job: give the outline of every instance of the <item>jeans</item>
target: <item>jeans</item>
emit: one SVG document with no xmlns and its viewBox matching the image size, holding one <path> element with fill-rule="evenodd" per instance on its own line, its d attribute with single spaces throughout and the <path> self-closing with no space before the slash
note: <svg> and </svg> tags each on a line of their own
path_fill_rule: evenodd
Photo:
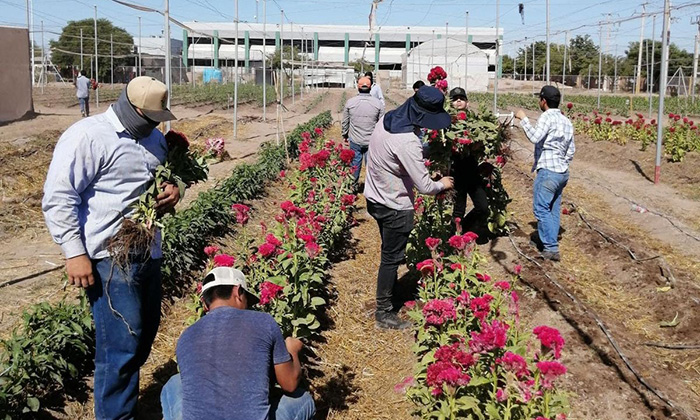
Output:
<svg viewBox="0 0 700 420">
<path fill-rule="evenodd" d="M 96 282 L 87 291 L 95 324 L 96 344 L 94 384 L 95 415 L 97 420 L 121 420 L 134 419 L 139 390 L 139 370 L 148 357 L 160 322 L 161 310 L 161 260 L 132 261 L 127 273 L 112 265 L 112 259 L 93 260 L 93 272 Z"/>
<path fill-rule="evenodd" d="M 377 280 L 376 303 L 376 315 L 391 312 L 394 308 L 394 296 L 398 294 L 396 289 L 398 266 L 404 262 L 407 243 L 414 224 L 414 210 L 395 210 L 380 204 L 367 200 L 367 208 L 370 215 L 377 221 L 381 239 L 381 260 Z"/>
<path fill-rule="evenodd" d="M 478 163 L 474 157 L 470 156 L 458 157 L 454 159 L 453 174 L 455 183 L 454 188 L 456 193 L 453 211 L 453 217 L 458 217 L 462 219 L 461 224 L 463 231 L 479 231 L 485 227 L 489 212 L 488 199 L 483 179 L 478 170 Z M 473 209 L 465 216 L 467 195 L 472 201 L 473 205 Z"/>
<path fill-rule="evenodd" d="M 355 183 L 358 182 L 361 170 L 362 162 L 364 160 L 366 166 L 367 154 L 369 146 L 362 146 L 355 143 L 348 139 L 350 147 L 355 153 L 352 161 L 351 166 L 355 168 L 353 174 Z"/>
<path fill-rule="evenodd" d="M 78 98 L 80 106 L 81 113 L 86 115 L 84 116 L 89 116 L 89 97 L 85 97 L 87 98 Z"/>
<path fill-rule="evenodd" d="M 538 234 L 543 246 L 543 251 L 554 252 L 558 252 L 558 236 L 560 225 L 561 203 L 562 192 L 568 181 L 569 176 L 569 172 L 558 173 L 542 168 L 538 170 L 534 183 L 533 212 L 538 221 Z"/>
<path fill-rule="evenodd" d="M 271 408 L 270 420 L 309 420 L 315 415 L 315 405 L 313 399 L 308 391 L 299 388 L 291 394 L 285 394 L 278 398 L 273 398 L 270 402 Z M 161 392 L 161 404 L 163 411 L 163 416 L 164 420 L 182 420 L 182 403 L 183 397 L 182 390 L 182 386 L 180 374 L 176 374 L 168 380 Z"/>
</svg>

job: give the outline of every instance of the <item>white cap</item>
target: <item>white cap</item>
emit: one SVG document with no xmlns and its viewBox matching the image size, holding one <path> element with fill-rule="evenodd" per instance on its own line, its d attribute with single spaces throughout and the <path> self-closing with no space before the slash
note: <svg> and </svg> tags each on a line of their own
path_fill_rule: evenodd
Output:
<svg viewBox="0 0 700 420">
<path fill-rule="evenodd" d="M 202 293 L 211 288 L 218 286 L 239 286 L 245 290 L 250 295 L 257 299 L 257 297 L 247 286 L 245 275 L 240 270 L 230 267 L 217 267 L 208 272 L 205 277 L 214 276 L 214 280 L 203 284 L 201 292 Z"/>
</svg>

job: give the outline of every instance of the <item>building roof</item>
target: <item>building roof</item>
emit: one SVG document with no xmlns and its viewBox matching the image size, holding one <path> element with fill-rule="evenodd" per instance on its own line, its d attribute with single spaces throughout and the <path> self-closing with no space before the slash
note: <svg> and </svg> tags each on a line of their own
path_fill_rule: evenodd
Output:
<svg viewBox="0 0 700 420">
<path fill-rule="evenodd" d="M 374 37 L 370 34 L 368 26 L 358 25 L 324 25 L 298 24 L 286 24 L 281 28 L 285 39 L 293 38 L 300 39 L 303 35 L 308 39 L 313 39 L 314 33 L 318 33 L 319 38 L 325 40 L 344 41 L 346 32 L 352 41 L 367 40 Z M 376 32 L 382 42 L 405 42 L 409 34 L 411 42 L 424 42 L 438 37 L 445 38 L 446 27 L 406 26 L 379 26 Z M 193 30 L 211 36 L 216 29 L 220 38 L 235 38 L 235 22 L 198 22 L 194 21 L 184 23 Z M 470 27 L 468 32 L 474 43 L 485 42 L 494 42 L 496 31 L 495 27 Z M 263 32 L 263 24 L 255 23 L 239 22 L 239 39 L 244 37 L 244 33 L 248 30 L 250 38 L 262 38 Z M 451 38 L 466 38 L 465 27 L 447 27 L 447 35 Z M 265 30 L 268 38 L 274 38 L 274 33 L 280 30 L 280 23 L 267 23 Z M 503 37 L 503 28 L 499 28 L 499 35 Z M 190 37 L 198 37 L 197 33 L 191 33 Z"/>
</svg>

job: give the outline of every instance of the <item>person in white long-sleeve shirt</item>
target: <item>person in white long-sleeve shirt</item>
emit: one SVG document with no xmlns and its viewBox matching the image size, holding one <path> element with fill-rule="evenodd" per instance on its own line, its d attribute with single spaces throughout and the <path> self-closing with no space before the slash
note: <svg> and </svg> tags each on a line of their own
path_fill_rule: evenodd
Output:
<svg viewBox="0 0 700 420">
<path fill-rule="evenodd" d="M 538 221 L 538 234 L 542 249 L 541 256 L 545 259 L 556 261 L 560 261 L 560 256 L 558 244 L 558 235 L 560 227 L 560 218 L 562 193 L 569 179 L 569 167 L 575 152 L 575 147 L 572 122 L 558 109 L 561 98 L 561 94 L 556 87 L 547 85 L 542 88 L 539 95 L 539 106 L 543 112 L 534 128 L 522 109 L 515 114 L 521 121 L 521 125 L 529 141 L 535 145 L 533 166 L 532 171 L 537 173 L 534 184 L 533 212 Z"/>
<path fill-rule="evenodd" d="M 423 86 L 401 106 L 389 112 L 377 123 L 370 139 L 366 181 L 364 190 L 369 214 L 377 221 L 382 242 L 381 249 L 381 261 L 377 279 L 377 289 L 375 318 L 377 327 L 385 329 L 407 329 L 411 324 L 398 318 L 397 303 L 394 299 L 398 267 L 403 262 L 408 239 L 413 226 L 414 212 L 414 186 L 420 193 L 434 195 L 453 187 L 453 179 L 449 176 L 433 182 L 425 165 L 421 141 L 418 136 L 422 128 L 443 129 L 450 125 L 451 119 L 443 107 L 444 95 L 434 87 Z"/>
<path fill-rule="evenodd" d="M 381 87 L 374 81 L 373 73 L 371 72 L 367 72 L 366 71 L 365 76 L 370 78 L 371 84 L 370 95 L 374 97 L 379 100 L 384 107 L 386 106 L 385 101 Z"/>
</svg>

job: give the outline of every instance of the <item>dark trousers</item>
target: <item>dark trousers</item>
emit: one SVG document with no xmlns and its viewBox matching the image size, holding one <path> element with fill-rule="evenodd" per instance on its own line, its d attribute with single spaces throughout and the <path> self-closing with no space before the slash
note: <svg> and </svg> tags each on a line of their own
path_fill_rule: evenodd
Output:
<svg viewBox="0 0 700 420">
<path fill-rule="evenodd" d="M 488 200 L 483 178 L 480 174 L 478 168 L 478 163 L 474 157 L 470 156 L 464 157 L 455 157 L 451 173 L 454 177 L 456 194 L 453 212 L 453 217 L 458 217 L 462 219 L 462 224 L 463 231 L 473 231 L 482 229 L 486 224 L 489 213 Z M 473 209 L 465 216 L 467 195 L 472 201 L 473 205 Z"/>
<path fill-rule="evenodd" d="M 409 236 L 413 228 L 414 220 L 414 210 L 395 210 L 380 204 L 367 200 L 367 208 L 370 215 L 377 221 L 381 238 L 381 260 L 377 278 L 376 309 L 377 314 L 392 312 L 395 302 L 394 297 L 401 294 L 397 289 L 397 274 L 399 265 L 405 261 L 405 252 Z"/>
<path fill-rule="evenodd" d="M 94 383 L 95 417 L 98 420 L 130 420 L 135 418 L 136 407 L 139 391 L 139 370 L 148 357 L 160 323 L 161 307 L 161 286 L 160 259 L 141 262 L 132 262 L 127 272 L 113 266 L 111 258 L 93 260 L 93 271 L 96 283 L 87 290 L 95 325 L 96 345 Z"/>
</svg>

